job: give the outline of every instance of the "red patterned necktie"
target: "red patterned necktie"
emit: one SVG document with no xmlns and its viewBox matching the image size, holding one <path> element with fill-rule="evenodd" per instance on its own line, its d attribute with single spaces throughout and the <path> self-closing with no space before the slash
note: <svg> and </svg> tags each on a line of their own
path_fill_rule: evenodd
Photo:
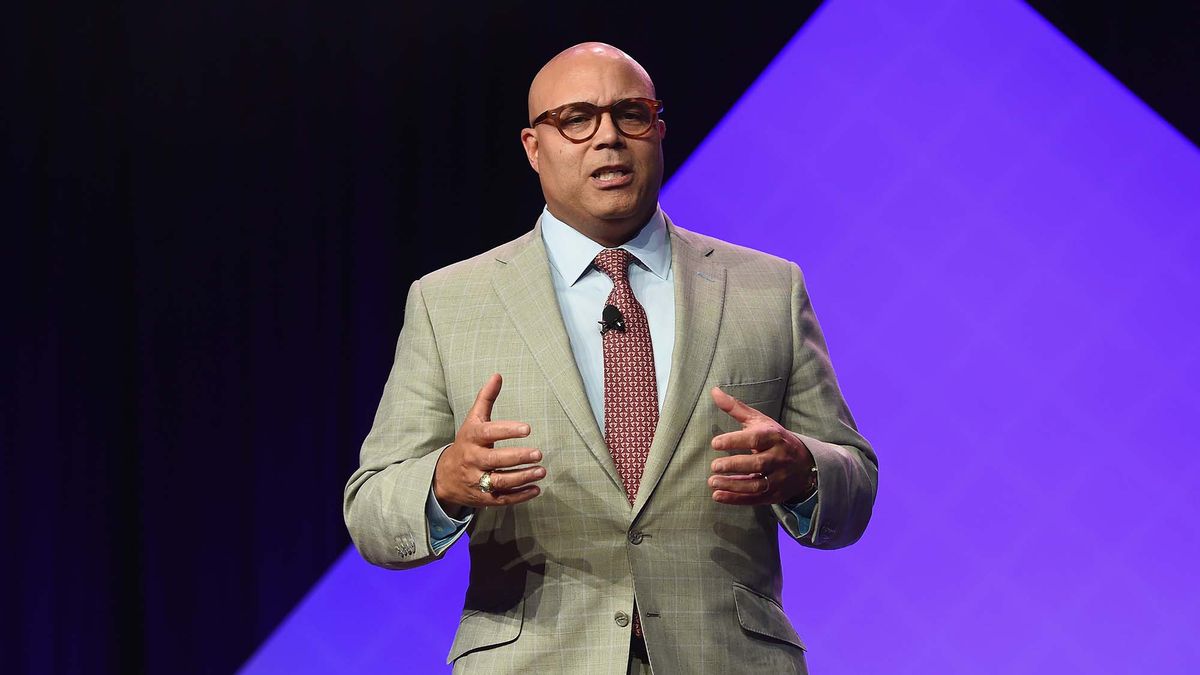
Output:
<svg viewBox="0 0 1200 675">
<path fill-rule="evenodd" d="M 643 308 L 634 295 L 628 279 L 628 268 L 634 256 L 624 249 L 605 249 L 596 256 L 593 264 L 612 279 L 614 286 L 606 302 L 618 308 L 624 329 L 610 329 L 604 321 L 602 332 L 604 367 L 604 409 L 605 439 L 632 506 L 635 500 L 659 417 L 656 379 L 653 350 L 648 322 Z M 643 633 L 639 614 L 635 605 L 632 630 L 635 636 L 642 637 Z"/>
<path fill-rule="evenodd" d="M 593 264 L 612 279 L 614 286 L 606 302 L 617 307 L 623 320 L 624 329 L 604 329 L 602 334 L 604 366 L 604 411 L 605 439 L 625 488 L 630 505 L 634 503 L 659 416 L 654 357 L 649 327 L 644 310 L 633 294 L 628 278 L 628 268 L 634 256 L 624 249 L 605 249 L 596 256 Z"/>
</svg>

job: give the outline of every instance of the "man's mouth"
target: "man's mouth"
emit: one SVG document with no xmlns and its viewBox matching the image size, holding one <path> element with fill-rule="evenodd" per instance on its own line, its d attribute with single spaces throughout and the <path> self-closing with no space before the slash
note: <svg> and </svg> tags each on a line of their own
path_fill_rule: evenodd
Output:
<svg viewBox="0 0 1200 675">
<path fill-rule="evenodd" d="M 622 186 L 631 182 L 632 178 L 632 171 L 623 166 L 605 166 L 599 168 L 592 172 L 591 177 L 594 183 L 599 187 L 605 188 Z"/>
</svg>

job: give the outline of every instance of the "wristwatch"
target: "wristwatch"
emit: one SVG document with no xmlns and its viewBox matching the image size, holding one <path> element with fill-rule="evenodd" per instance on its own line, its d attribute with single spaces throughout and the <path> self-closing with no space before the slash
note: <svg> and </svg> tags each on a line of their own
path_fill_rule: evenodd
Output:
<svg viewBox="0 0 1200 675">
<path fill-rule="evenodd" d="M 811 498 L 818 491 L 818 472 L 816 464 L 814 462 L 810 470 L 805 490 L 802 497 L 796 498 L 795 503 L 801 503 Z"/>
</svg>

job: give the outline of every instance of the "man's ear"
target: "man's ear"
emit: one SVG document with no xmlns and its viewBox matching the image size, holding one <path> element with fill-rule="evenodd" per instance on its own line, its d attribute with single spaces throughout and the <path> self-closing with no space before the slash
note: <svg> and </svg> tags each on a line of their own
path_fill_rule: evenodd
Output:
<svg viewBox="0 0 1200 675">
<path fill-rule="evenodd" d="M 529 163 L 533 170 L 539 173 L 538 162 L 538 157 L 539 145 L 535 130 L 531 128 L 524 128 L 521 133 L 521 141 L 525 151 Z"/>
<path fill-rule="evenodd" d="M 665 138 L 666 132 L 666 122 L 661 119 L 657 120 L 658 129 L 658 133 L 660 140 Z"/>
</svg>

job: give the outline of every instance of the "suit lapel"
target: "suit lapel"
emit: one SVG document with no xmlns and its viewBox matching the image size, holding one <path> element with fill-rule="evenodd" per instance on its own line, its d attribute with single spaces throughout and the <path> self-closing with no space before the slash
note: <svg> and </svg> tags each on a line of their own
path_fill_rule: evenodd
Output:
<svg viewBox="0 0 1200 675">
<path fill-rule="evenodd" d="M 494 289 L 518 332 L 544 374 L 552 390 L 588 449 L 609 476 L 624 502 L 624 488 L 589 404 L 562 318 L 550 276 L 550 267 L 541 235 L 540 222 L 532 232 L 520 241 L 520 246 L 510 253 L 506 251 L 496 258 L 501 264 L 493 278 Z"/>
<path fill-rule="evenodd" d="M 672 245 L 672 265 L 674 278 L 675 330 L 672 363 L 664 404 L 634 506 L 634 519 L 641 510 L 658 484 L 677 448 L 684 430 L 691 418 L 712 364 L 723 310 L 726 282 L 726 269 L 711 258 L 713 248 L 674 227 L 668 219 Z"/>
</svg>

